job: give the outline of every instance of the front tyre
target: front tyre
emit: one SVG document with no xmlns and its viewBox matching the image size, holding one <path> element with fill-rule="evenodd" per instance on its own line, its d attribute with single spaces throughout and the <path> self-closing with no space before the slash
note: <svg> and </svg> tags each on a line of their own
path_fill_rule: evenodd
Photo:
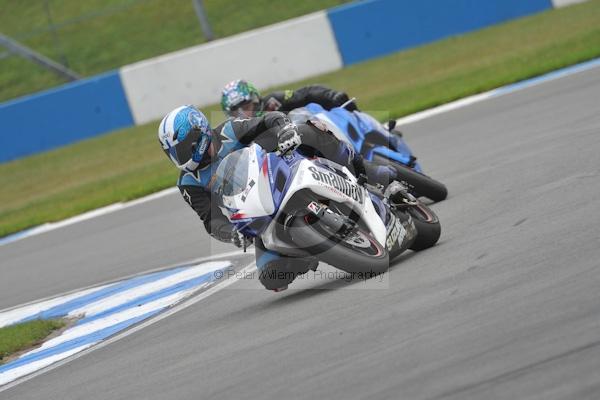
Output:
<svg viewBox="0 0 600 400">
<path fill-rule="evenodd" d="M 439 240 L 441 233 L 441 228 L 439 220 L 436 214 L 427 206 L 419 202 L 417 205 L 411 206 L 406 209 L 406 212 L 411 216 L 417 232 L 417 237 L 409 248 L 414 251 L 420 251 L 434 246 Z"/>
<path fill-rule="evenodd" d="M 358 227 L 344 237 L 338 232 L 334 232 L 317 218 L 310 214 L 296 216 L 288 229 L 291 240 L 299 247 L 309 252 L 320 260 L 349 273 L 367 273 L 378 274 L 386 271 L 389 267 L 389 255 L 387 249 L 362 228 Z"/>
</svg>

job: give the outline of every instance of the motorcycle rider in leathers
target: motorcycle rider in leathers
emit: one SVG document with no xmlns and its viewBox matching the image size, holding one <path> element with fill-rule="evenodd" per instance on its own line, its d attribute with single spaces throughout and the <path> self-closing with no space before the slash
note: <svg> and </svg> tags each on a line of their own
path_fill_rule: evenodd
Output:
<svg viewBox="0 0 600 400">
<path fill-rule="evenodd" d="M 214 174 L 221 160 L 232 152 L 247 146 L 253 142 L 257 143 L 267 151 L 278 151 L 281 155 L 297 148 L 307 155 L 319 156 L 346 166 L 358 176 L 362 175 L 370 182 L 386 186 L 393 178 L 388 168 L 376 166 L 366 162 L 345 143 L 338 140 L 316 121 L 296 126 L 282 112 L 269 112 L 260 117 L 229 119 L 213 129 L 202 112 L 190 105 L 176 108 L 165 116 L 159 125 L 158 136 L 163 150 L 169 158 L 181 170 L 177 185 L 185 201 L 196 211 L 209 234 L 220 241 L 232 243 L 240 248 L 247 239 L 237 231 L 217 206 L 218 202 L 212 200 L 211 185 Z M 255 255 L 261 283 L 268 289 L 277 291 L 285 289 L 297 275 L 317 268 L 318 262 L 314 257 L 299 258 L 286 256 L 266 249 L 258 237 L 255 243 Z M 392 195 L 404 196 L 405 192 L 401 188 L 394 188 Z M 273 275 L 273 271 L 284 272 Z"/>
<path fill-rule="evenodd" d="M 263 113 L 271 111 L 279 111 L 287 113 L 294 109 L 305 106 L 310 103 L 316 103 L 328 110 L 348 102 L 349 98 L 346 93 L 338 91 L 319 85 L 309 85 L 296 90 L 289 90 L 273 92 L 265 96 L 261 96 L 258 90 L 250 83 L 244 80 L 239 79 L 230 82 L 223 88 L 221 99 L 221 107 L 224 113 L 231 117 L 246 117 L 261 116 Z M 351 102 L 346 107 L 347 111 L 352 111 L 356 109 L 355 103 Z"/>
</svg>

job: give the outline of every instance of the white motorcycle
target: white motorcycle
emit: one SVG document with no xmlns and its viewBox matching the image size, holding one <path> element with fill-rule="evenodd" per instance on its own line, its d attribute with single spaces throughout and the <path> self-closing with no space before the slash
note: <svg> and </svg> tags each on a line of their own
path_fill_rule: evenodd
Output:
<svg viewBox="0 0 600 400">
<path fill-rule="evenodd" d="M 346 167 L 321 158 L 307 159 L 296 151 L 283 156 L 267 152 L 256 143 L 234 152 L 224 158 L 217 169 L 212 187 L 222 211 L 241 233 L 247 236 L 260 237 L 267 249 L 284 255 L 298 257 L 315 256 L 320 260 L 349 273 L 381 273 L 388 269 L 391 260 L 407 249 L 420 250 L 433 246 L 440 237 L 440 225 L 437 216 L 426 206 L 415 199 L 399 208 L 390 207 L 377 188 L 360 185 L 357 179 Z"/>
</svg>

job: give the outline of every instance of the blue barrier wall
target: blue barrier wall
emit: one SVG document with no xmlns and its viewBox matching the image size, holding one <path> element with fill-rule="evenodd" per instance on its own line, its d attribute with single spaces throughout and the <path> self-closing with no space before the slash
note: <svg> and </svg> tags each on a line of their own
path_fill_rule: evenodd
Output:
<svg viewBox="0 0 600 400">
<path fill-rule="evenodd" d="M 552 8 L 552 0 L 370 0 L 343 6 L 329 10 L 328 14 L 344 64 L 348 65 L 408 48 L 413 47 L 454 35 L 482 28 L 487 26 Z"/>
<path fill-rule="evenodd" d="M 118 71 L 108 73 L 62 86 L 58 88 L 4 103 L 0 106 L 0 163 L 54 148 L 116 129 L 133 125 L 133 119 L 125 95 Z"/>
</svg>

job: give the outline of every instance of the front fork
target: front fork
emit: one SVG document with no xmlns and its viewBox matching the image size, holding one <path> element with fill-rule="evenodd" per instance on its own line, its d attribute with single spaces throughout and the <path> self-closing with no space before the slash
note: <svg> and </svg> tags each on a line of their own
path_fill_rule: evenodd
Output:
<svg viewBox="0 0 600 400">
<path fill-rule="evenodd" d="M 410 247 L 416 238 L 417 234 L 416 228 L 410 215 L 401 211 L 395 210 L 390 210 L 389 213 L 390 218 L 386 226 L 386 247 L 390 254 L 390 258 L 393 258 L 400 254 Z"/>
<path fill-rule="evenodd" d="M 383 220 L 386 226 L 386 247 L 390 253 L 391 258 L 395 257 L 411 246 L 417 235 L 417 231 L 411 216 L 407 213 L 395 208 L 391 207 L 388 202 L 382 199 L 383 195 L 381 188 L 371 188 L 369 194 L 381 219 Z"/>
</svg>

